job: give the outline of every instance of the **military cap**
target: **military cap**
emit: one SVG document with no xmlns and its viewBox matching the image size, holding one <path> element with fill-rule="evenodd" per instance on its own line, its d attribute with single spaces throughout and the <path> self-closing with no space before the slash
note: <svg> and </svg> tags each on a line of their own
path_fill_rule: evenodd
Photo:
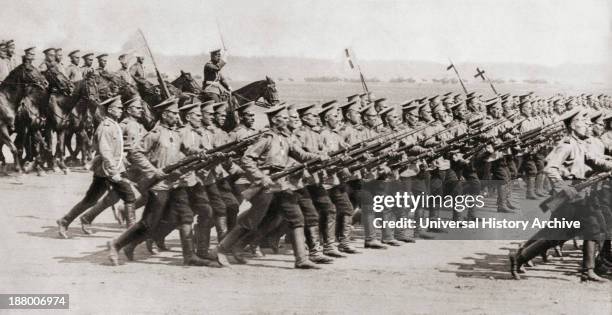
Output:
<svg viewBox="0 0 612 315">
<path fill-rule="evenodd" d="M 360 111 L 362 115 L 377 115 L 377 113 L 373 105 L 369 105 L 365 107 Z"/>
<path fill-rule="evenodd" d="M 570 125 L 572 120 L 576 118 L 580 118 L 585 119 L 589 116 L 588 115 L 587 111 L 586 111 L 581 108 L 574 108 L 562 114 L 559 118 L 560 121 L 563 121 L 566 126 Z"/>
<path fill-rule="evenodd" d="M 353 102 L 349 102 L 340 106 L 339 107 L 343 114 L 346 114 L 349 110 L 353 110 L 359 112 L 361 108 L 360 109 L 360 104 L 356 101 L 351 101 Z"/>
<path fill-rule="evenodd" d="M 102 54 L 101 54 L 95 57 L 99 60 L 107 57 L 108 57 L 108 54 L 104 53 Z"/>
<path fill-rule="evenodd" d="M 428 97 L 426 96 L 419 99 L 417 99 L 415 100 L 421 103 L 425 101 Z"/>
<path fill-rule="evenodd" d="M 510 93 L 507 93 L 500 96 L 502 99 L 508 99 L 506 98 L 510 97 Z"/>
<path fill-rule="evenodd" d="M 129 107 L 128 108 L 137 104 L 141 104 L 142 99 L 138 95 L 124 102 L 123 103 L 125 107 Z"/>
<path fill-rule="evenodd" d="M 185 104 L 179 108 L 179 111 L 183 112 L 184 114 L 188 114 L 194 112 L 200 112 L 200 105 L 202 105 L 202 102 L 193 102 L 195 103 Z"/>
<path fill-rule="evenodd" d="M 122 54 L 118 56 L 118 60 L 122 60 L 129 56 L 129 54 Z"/>
<path fill-rule="evenodd" d="M 280 113 L 287 110 L 286 106 L 282 105 L 283 106 L 277 106 L 265 112 L 269 120 L 273 118 Z"/>
<path fill-rule="evenodd" d="M 449 97 L 452 93 L 453 94 L 452 90 L 451 92 L 448 92 L 442 95 L 445 97 Z"/>
<path fill-rule="evenodd" d="M 13 39 L 9 39 L 11 40 L 6 41 L 6 45 L 9 46 L 14 46 L 14 41 Z"/>
<path fill-rule="evenodd" d="M 387 99 L 383 97 L 384 98 L 381 98 L 374 100 L 374 104 L 376 104 L 386 101 Z"/>
<path fill-rule="evenodd" d="M 399 106 L 403 108 L 403 107 L 408 106 L 414 104 L 415 104 L 416 100 L 417 99 L 411 99 L 407 101 L 405 101 L 399 105 Z"/>
<path fill-rule="evenodd" d="M 214 110 L 212 106 L 215 102 L 214 100 L 208 100 L 210 101 L 206 101 L 201 104 L 201 111 L 205 113 L 208 113 L 213 114 L 214 112 Z"/>
<path fill-rule="evenodd" d="M 602 120 L 603 114 L 603 112 L 601 111 L 595 111 L 590 115 L 590 119 L 592 123 L 596 123 L 603 124 L 603 118 Z"/>
<path fill-rule="evenodd" d="M 92 53 L 88 53 L 84 54 L 81 58 L 85 59 L 89 58 L 93 58 L 94 54 Z"/>
<path fill-rule="evenodd" d="M 307 115 L 308 114 L 317 115 L 316 105 L 314 104 L 310 104 L 296 109 L 297 113 L 301 116 Z M 324 109 L 328 108 L 333 106 L 333 102 L 332 105 L 324 107 Z"/>
<path fill-rule="evenodd" d="M 214 103 L 212 105 L 214 111 L 218 113 L 221 113 L 226 112 L 228 103 L 224 101 L 220 102 Z"/>
<path fill-rule="evenodd" d="M 521 107 L 527 104 L 528 104 L 532 103 L 528 100 L 524 99 L 522 100 L 518 103 L 518 107 Z"/>
<path fill-rule="evenodd" d="M 331 106 L 337 103 L 337 101 L 335 100 L 331 100 L 333 101 L 329 101 L 322 104 L 321 107 L 324 108 Z"/>
<path fill-rule="evenodd" d="M 466 96 L 467 98 L 472 97 L 476 95 L 476 93 L 477 92 L 473 91 L 466 94 Z"/>
<path fill-rule="evenodd" d="M 24 50 L 26 56 L 33 56 L 35 55 L 35 51 L 36 47 L 29 47 Z"/>
<path fill-rule="evenodd" d="M 6 41 L 2 40 L 1 42 L 0 40 L 0 47 L 6 47 L 7 45 L 6 46 Z"/>
<path fill-rule="evenodd" d="M 255 102 L 254 101 L 250 101 L 236 108 L 236 110 L 240 113 L 247 113 L 252 112 L 254 115 L 254 112 L 248 110 L 252 109 L 255 104 Z"/>
<path fill-rule="evenodd" d="M 330 114 L 336 113 L 338 109 L 335 105 L 333 105 L 322 109 L 318 114 L 321 120 L 325 122 L 325 118 Z"/>
<path fill-rule="evenodd" d="M 453 112 L 458 109 L 462 107 L 459 107 L 464 103 L 462 102 L 456 102 L 450 106 L 449 107 Z"/>
<path fill-rule="evenodd" d="M 78 55 L 80 52 L 80 50 L 74 50 L 72 51 L 67 55 L 71 57 L 76 57 L 76 58 L 80 57 Z"/>
<path fill-rule="evenodd" d="M 347 102 L 350 102 L 356 100 L 358 97 L 359 99 L 359 94 L 353 94 L 355 95 L 351 95 L 347 97 Z"/>
<path fill-rule="evenodd" d="M 178 98 L 174 97 L 171 97 L 154 106 L 153 108 L 154 108 L 160 112 L 167 111 L 177 113 L 179 112 L 178 103 Z"/>
<path fill-rule="evenodd" d="M 379 112 L 379 114 L 383 120 L 384 121 L 385 121 L 387 116 L 391 114 L 395 114 L 395 107 L 392 106 L 390 107 L 385 108 Z"/>
<path fill-rule="evenodd" d="M 408 104 L 406 104 L 402 106 L 402 111 L 405 115 L 405 113 L 409 113 L 413 115 L 418 115 L 418 112 L 420 108 L 422 106 L 413 102 L 414 103 Z"/>
<path fill-rule="evenodd" d="M 430 103 L 431 102 L 434 102 L 438 100 L 440 100 L 440 96 L 439 95 L 435 95 L 435 96 L 429 98 Z"/>
<path fill-rule="evenodd" d="M 444 106 L 442 104 L 435 102 L 437 103 L 433 103 L 430 107 L 432 111 L 432 112 L 436 112 L 446 110 Z"/>
<path fill-rule="evenodd" d="M 612 113 L 606 113 L 608 114 L 602 115 L 601 120 L 604 122 L 606 122 L 610 120 L 611 118 L 612 120 Z"/>
<path fill-rule="evenodd" d="M 210 51 L 211 56 L 212 54 L 216 54 L 221 52 L 221 49 L 220 48 L 216 48 Z"/>
<path fill-rule="evenodd" d="M 123 107 L 121 101 L 121 97 L 122 96 L 118 95 L 117 96 L 110 98 L 101 102 L 99 106 L 103 106 L 107 108 L 114 107 Z"/>
<path fill-rule="evenodd" d="M 42 53 L 46 54 L 52 51 L 54 52 L 57 50 L 54 48 L 48 48 L 42 51 L 44 52 Z"/>
</svg>

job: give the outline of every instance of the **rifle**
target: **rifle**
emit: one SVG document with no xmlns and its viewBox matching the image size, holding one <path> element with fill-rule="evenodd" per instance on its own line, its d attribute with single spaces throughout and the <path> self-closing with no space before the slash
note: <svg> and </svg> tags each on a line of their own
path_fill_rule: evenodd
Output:
<svg viewBox="0 0 612 315">
<path fill-rule="evenodd" d="M 250 145 L 257 140 L 261 136 L 269 132 L 269 129 L 264 129 L 260 131 L 243 139 L 230 142 L 214 148 L 205 152 L 208 154 L 219 152 L 226 152 L 237 151 Z"/>
<path fill-rule="evenodd" d="M 540 209 L 544 212 L 550 211 L 553 212 L 557 210 L 562 204 L 568 201 L 568 197 L 564 192 L 560 192 L 551 196 L 545 200 L 539 205 Z M 584 181 L 570 186 L 574 188 L 579 192 L 586 188 L 596 184 L 612 176 L 612 172 L 604 172 L 591 176 Z"/>
</svg>

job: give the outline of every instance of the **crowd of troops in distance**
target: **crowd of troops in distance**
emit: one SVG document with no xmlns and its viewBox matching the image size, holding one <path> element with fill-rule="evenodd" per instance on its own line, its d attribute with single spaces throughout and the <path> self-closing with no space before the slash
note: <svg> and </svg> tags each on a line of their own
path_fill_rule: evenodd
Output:
<svg viewBox="0 0 612 315">
<path fill-rule="evenodd" d="M 149 129 L 142 124 L 145 100 L 111 95 L 99 103 L 105 114 L 95 130 L 92 182 L 83 199 L 57 221 L 60 238 L 69 238 L 68 226 L 79 217 L 83 233 L 91 235 L 94 218 L 111 206 L 119 221 L 125 223 L 127 230 L 108 243 L 109 260 L 116 266 L 120 263 L 120 251 L 131 261 L 138 245 L 144 242 L 151 255 L 166 249 L 165 238 L 178 228 L 185 265 L 217 267 L 246 262 L 246 257 L 262 255 L 262 246 L 278 250 L 282 236 L 291 243 L 296 268 L 313 269 L 360 252 L 353 246 L 353 225 L 360 221 L 364 231 L 364 249 L 381 249 L 436 237 L 434 233 L 445 233 L 444 229 L 407 229 L 383 227 L 380 234 L 374 226 L 374 218 L 379 214 L 387 221 L 409 218 L 440 220 L 442 207 L 420 208 L 412 212 L 392 208 L 375 214 L 371 205 L 372 194 L 379 192 L 391 193 L 395 186 L 384 183 L 402 183 L 401 190 L 443 196 L 496 194 L 498 213 L 521 212 L 511 200 L 513 182 L 524 181 L 526 199 L 538 199 L 552 195 L 565 196 L 564 202 L 550 217 L 581 221 L 581 229 L 541 230 L 509 257 L 512 276 L 517 280 L 536 256 L 548 257 L 547 252 L 574 238 L 584 238 L 582 274 L 584 280 L 605 281 L 598 274 L 607 273 L 611 263 L 610 242 L 612 219 L 610 187 L 605 181 L 586 188 L 577 185 L 593 175 L 612 170 L 612 163 L 606 155 L 612 147 L 612 99 L 606 94 L 556 95 L 546 98 L 530 93 L 519 95 L 499 94 L 489 99 L 475 92 L 453 93 L 424 97 L 393 105 L 371 93 L 355 94 L 342 99 L 305 105 L 280 103 L 275 96 L 270 103 L 255 99 L 236 105 L 221 71 L 225 63 L 216 49 L 204 67 L 203 94 L 186 98 L 168 97 L 153 106 L 156 123 Z M 450 220 L 479 220 L 475 208 L 453 211 Z M 121 62 L 125 80 L 145 80 L 143 74 Z M 82 75 L 91 68 L 92 55 L 84 55 L 85 66 L 65 70 L 70 78 L 73 70 Z M 54 67 L 60 60 L 49 60 L 59 52 L 55 49 L 45 64 Z M 211 249 L 211 235 L 214 228 L 219 244 Z M 264 116 L 257 115 L 257 106 L 268 105 Z M 106 55 L 99 55 L 99 65 L 104 69 Z M 230 118 L 238 123 L 230 130 L 226 127 Z M 136 209 L 144 207 L 140 221 L 136 215 Z M 23 59 L 31 61 L 29 49 Z M 77 59 L 78 51 L 68 54 Z M 259 131 L 255 125 L 267 125 Z M 268 119 L 263 124 L 255 119 Z"/>
</svg>

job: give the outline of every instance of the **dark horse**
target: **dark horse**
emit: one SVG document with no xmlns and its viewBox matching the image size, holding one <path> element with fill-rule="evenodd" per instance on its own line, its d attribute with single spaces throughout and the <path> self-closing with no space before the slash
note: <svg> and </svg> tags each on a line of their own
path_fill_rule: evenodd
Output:
<svg viewBox="0 0 612 315">
<path fill-rule="evenodd" d="M 254 101 L 256 105 L 266 108 L 269 108 L 279 103 L 278 93 L 274 80 L 267 76 L 264 80 L 256 81 L 246 85 L 234 91 L 230 94 L 228 93 L 220 96 L 220 100 L 228 101 L 228 115 L 223 127 L 227 131 L 234 129 L 238 123 L 236 108 L 248 102 Z M 203 102 L 212 99 L 208 94 L 201 93 L 200 98 Z M 258 101 L 263 98 L 264 102 Z"/>
<path fill-rule="evenodd" d="M 171 82 L 172 85 L 184 93 L 199 94 L 201 93 L 201 88 L 197 81 L 193 79 L 191 73 L 181 70 L 181 72 L 178 78 Z"/>
<path fill-rule="evenodd" d="M 21 157 L 15 145 L 11 140 L 10 136 L 15 130 L 16 116 L 23 98 L 31 93 L 36 93 L 46 90 L 48 84 L 44 77 L 35 67 L 30 64 L 21 64 L 11 72 L 0 84 L 0 151 L 4 144 L 9 147 L 14 159 L 17 172 L 23 172 L 23 166 L 21 163 Z M 36 114 L 33 116 L 40 116 Z"/>
</svg>

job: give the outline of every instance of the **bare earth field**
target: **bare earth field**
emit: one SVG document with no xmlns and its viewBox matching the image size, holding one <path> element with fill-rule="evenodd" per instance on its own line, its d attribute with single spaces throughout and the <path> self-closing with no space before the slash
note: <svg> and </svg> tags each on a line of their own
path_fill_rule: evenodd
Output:
<svg viewBox="0 0 612 315">
<path fill-rule="evenodd" d="M 532 267 L 523 281 L 510 280 L 507 263 L 508 252 L 517 248 L 517 243 L 510 241 L 423 241 L 385 250 L 365 250 L 359 237 L 354 243 L 363 252 L 326 266 L 321 270 L 293 270 L 293 258 L 289 252 L 250 260 L 248 264 L 222 269 L 183 266 L 177 232 L 173 233 L 167 239 L 173 250 L 153 257 L 141 245 L 137 251 L 137 261 L 113 267 L 108 263 L 105 243 L 121 231 L 109 210 L 103 213 L 94 224 L 96 234 L 85 236 L 76 223 L 71 226 L 71 240 L 57 239 L 55 220 L 65 213 L 83 194 L 91 176 L 84 172 L 73 172 L 68 176 L 53 174 L 45 176 L 0 177 L 0 220 L 5 226 L 0 232 L 3 241 L 0 280 L 3 293 L 70 293 L 70 310 L 85 314 L 152 313 L 174 314 L 181 313 L 393 313 L 560 314 L 612 314 L 612 284 L 582 283 L 576 273 L 580 263 L 580 252 L 567 245 L 566 257 Z M 479 215 L 493 216 L 493 199 L 489 198 Z M 523 203 L 524 210 L 535 209 L 537 203 Z"/>
</svg>

